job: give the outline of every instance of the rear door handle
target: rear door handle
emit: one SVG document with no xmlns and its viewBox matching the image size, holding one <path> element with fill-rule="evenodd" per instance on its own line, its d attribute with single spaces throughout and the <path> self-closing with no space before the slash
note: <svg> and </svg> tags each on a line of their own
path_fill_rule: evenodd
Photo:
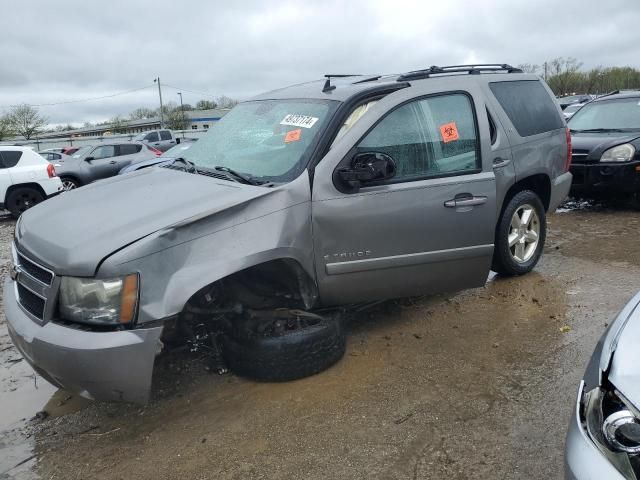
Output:
<svg viewBox="0 0 640 480">
<path fill-rule="evenodd" d="M 455 198 L 444 202 L 444 206 L 449 208 L 453 208 L 469 206 L 474 206 L 481 205 L 487 202 L 487 196 L 476 196 L 466 195 L 464 196 L 458 196 Z"/>
<path fill-rule="evenodd" d="M 493 161 L 493 169 L 503 167 L 509 164 L 512 161 L 508 158 L 496 157 Z"/>
<path fill-rule="evenodd" d="M 108 163 L 110 164 L 116 164 L 117 162 L 113 160 Z"/>
</svg>

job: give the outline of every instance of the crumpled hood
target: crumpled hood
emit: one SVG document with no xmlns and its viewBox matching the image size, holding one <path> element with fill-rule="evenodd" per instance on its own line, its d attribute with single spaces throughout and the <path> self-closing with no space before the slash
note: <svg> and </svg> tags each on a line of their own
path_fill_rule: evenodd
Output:
<svg viewBox="0 0 640 480">
<path fill-rule="evenodd" d="M 599 161 L 604 151 L 617 145 L 632 142 L 640 137 L 640 133 L 607 132 L 609 133 L 572 133 L 572 148 L 574 152 L 578 152 L 583 151 L 588 154 L 585 159 L 588 161 Z"/>
<path fill-rule="evenodd" d="M 613 353 L 609 355 L 609 367 L 608 380 L 629 400 L 638 408 L 640 407 L 640 294 L 637 294 L 627 306 L 623 309 L 622 313 L 616 320 L 619 324 L 614 327 L 614 331 L 610 331 L 605 340 L 601 363 L 601 369 L 605 364 L 605 356 L 608 350 Z"/>
<path fill-rule="evenodd" d="M 115 251 L 159 230 L 187 221 L 191 218 L 202 218 L 272 193 L 272 189 L 241 184 L 165 168 L 153 168 L 97 182 L 81 188 L 60 194 L 25 212 L 18 223 L 16 235 L 20 250 L 33 257 L 61 275 L 92 276 L 103 259 Z"/>
</svg>

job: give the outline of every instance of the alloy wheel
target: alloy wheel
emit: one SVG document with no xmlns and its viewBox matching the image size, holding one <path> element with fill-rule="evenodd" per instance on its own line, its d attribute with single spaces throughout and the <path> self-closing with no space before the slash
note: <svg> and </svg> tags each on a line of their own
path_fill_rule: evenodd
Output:
<svg viewBox="0 0 640 480">
<path fill-rule="evenodd" d="M 530 260 L 534 255 L 538 247 L 540 235 L 540 219 L 534 207 L 529 204 L 524 204 L 517 208 L 512 217 L 508 237 L 509 250 L 513 259 L 519 263 L 524 263 Z"/>
</svg>

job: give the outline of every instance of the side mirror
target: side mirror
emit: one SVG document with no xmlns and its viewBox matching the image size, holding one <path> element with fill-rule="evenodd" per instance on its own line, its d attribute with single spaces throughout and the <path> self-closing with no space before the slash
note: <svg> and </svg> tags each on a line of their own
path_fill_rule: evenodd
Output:
<svg viewBox="0 0 640 480">
<path fill-rule="evenodd" d="M 389 179 L 395 176 L 396 170 L 396 164 L 392 157 L 384 153 L 376 152 L 366 152 L 357 154 L 352 158 L 351 167 L 338 170 L 338 175 L 342 182 L 351 189 L 358 190 L 363 184 L 381 181 Z"/>
<path fill-rule="evenodd" d="M 90 162 L 95 159 L 93 158 L 95 157 L 91 156 L 86 158 L 85 157 L 85 161 Z"/>
</svg>

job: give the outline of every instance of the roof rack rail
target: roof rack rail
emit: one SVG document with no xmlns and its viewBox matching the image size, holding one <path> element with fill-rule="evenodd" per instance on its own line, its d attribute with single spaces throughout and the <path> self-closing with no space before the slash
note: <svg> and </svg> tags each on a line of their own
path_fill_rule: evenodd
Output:
<svg viewBox="0 0 640 480">
<path fill-rule="evenodd" d="M 479 74 L 483 72 L 488 72 L 505 71 L 508 73 L 523 73 L 521 69 L 513 67 L 507 64 L 468 64 L 468 65 L 434 66 L 424 69 L 410 72 L 403 74 L 398 77 L 397 81 L 402 81 L 428 78 L 433 75 L 438 75 L 454 73 L 458 73 Z"/>
<path fill-rule="evenodd" d="M 331 78 L 341 78 L 357 76 L 362 76 L 359 74 L 328 74 L 324 75 L 327 80 L 326 80 L 322 90 L 323 93 L 330 91 L 336 88 L 334 85 L 331 85 Z"/>
</svg>

